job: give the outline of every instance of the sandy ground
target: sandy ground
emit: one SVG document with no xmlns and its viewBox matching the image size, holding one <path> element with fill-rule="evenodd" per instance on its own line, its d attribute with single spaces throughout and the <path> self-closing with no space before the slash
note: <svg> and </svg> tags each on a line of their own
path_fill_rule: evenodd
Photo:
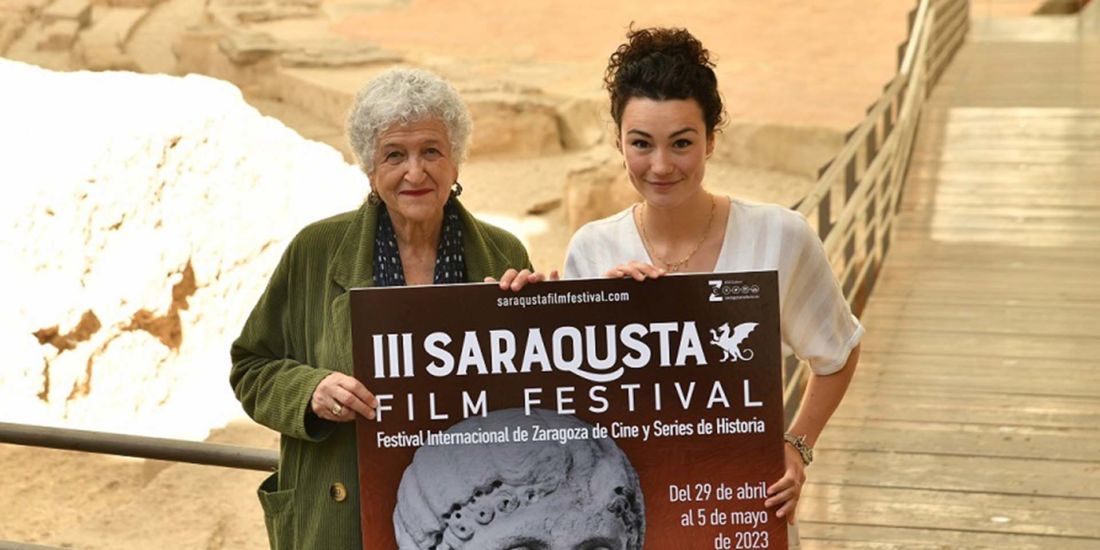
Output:
<svg viewBox="0 0 1100 550">
<path fill-rule="evenodd" d="M 687 26 L 717 54 L 720 81 L 734 120 L 847 129 L 857 122 L 894 70 L 897 43 L 905 36 L 905 14 L 915 3 L 911 0 L 709 0 L 687 4 L 648 2 L 643 10 L 637 1 L 624 0 L 511 3 L 498 0 L 417 0 L 406 2 L 331 0 L 324 7 L 334 20 L 324 31 L 368 40 L 407 56 L 437 64 L 456 60 L 471 71 L 492 73 L 522 83 L 535 82 L 553 92 L 580 96 L 600 94 L 599 81 L 607 54 L 620 42 L 629 23 Z M 262 515 L 254 493 L 263 473 L 0 445 L 0 469 L 7 475 L 0 487 L 0 539 L 74 548 L 149 549 L 266 549 Z M 561 265 L 568 236 L 561 207 L 537 216 L 522 214 L 530 206 L 560 198 L 564 168 L 584 162 L 589 151 L 538 159 L 475 159 L 463 168 L 462 178 L 467 184 L 466 203 L 481 215 L 526 235 L 536 265 L 547 270 Z M 717 164 L 710 169 L 709 185 L 718 192 L 789 204 L 803 193 L 807 180 L 793 177 L 778 184 L 774 173 Z M 156 25 L 136 35 L 144 44 L 139 61 L 151 70 L 171 71 L 164 57 L 171 46 L 155 31 L 172 27 L 172 8 L 162 7 L 151 19 Z M 244 420 L 210 435 L 210 441 L 275 449 L 276 434 Z M 974 15 L 1029 14 L 1038 2 L 975 2 Z M 304 132 L 315 121 L 283 119 L 309 137 L 331 135 L 333 129 L 320 126 Z M 190 14 L 199 2 L 172 5 Z"/>
<path fill-rule="evenodd" d="M 3 540 L 79 549 L 267 549 L 262 513 L 254 492 L 266 473 L 75 452 L 0 445 L 0 469 L 8 474 L 0 488 L 0 548 L 4 548 Z M 235 422 L 211 434 L 207 441 L 252 447 L 277 448 L 277 434 L 250 422 Z"/>
</svg>

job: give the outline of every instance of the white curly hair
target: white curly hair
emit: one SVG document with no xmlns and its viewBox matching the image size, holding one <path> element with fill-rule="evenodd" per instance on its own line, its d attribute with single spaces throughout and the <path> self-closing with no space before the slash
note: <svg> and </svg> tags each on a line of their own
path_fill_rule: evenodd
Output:
<svg viewBox="0 0 1100 550">
<path fill-rule="evenodd" d="M 441 121 L 446 128 L 456 166 L 464 162 L 472 132 L 472 120 L 468 109 L 455 88 L 439 76 L 427 70 L 402 68 L 386 70 L 375 77 L 358 93 L 347 118 L 347 132 L 350 144 L 362 170 L 368 174 L 374 169 L 374 155 L 379 135 L 394 124 L 404 124 L 428 118 L 435 118 Z"/>
</svg>

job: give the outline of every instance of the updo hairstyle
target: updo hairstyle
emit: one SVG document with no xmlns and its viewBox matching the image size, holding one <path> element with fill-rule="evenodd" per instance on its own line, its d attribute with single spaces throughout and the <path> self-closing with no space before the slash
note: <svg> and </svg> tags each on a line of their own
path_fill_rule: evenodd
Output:
<svg viewBox="0 0 1100 550">
<path fill-rule="evenodd" d="M 709 51 L 685 29 L 655 27 L 635 30 L 631 28 L 627 35 L 628 42 L 620 45 L 610 57 L 604 78 L 604 84 L 610 95 L 611 113 L 617 127 L 621 130 L 622 115 L 629 100 L 638 96 L 659 101 L 693 99 L 701 107 L 708 136 L 724 122 L 724 111 Z"/>
</svg>

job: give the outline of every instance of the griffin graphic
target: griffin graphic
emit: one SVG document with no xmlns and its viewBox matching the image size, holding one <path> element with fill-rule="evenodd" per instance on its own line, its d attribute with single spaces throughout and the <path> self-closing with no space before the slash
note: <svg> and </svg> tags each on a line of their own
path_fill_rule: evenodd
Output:
<svg viewBox="0 0 1100 550">
<path fill-rule="evenodd" d="M 717 329 L 710 329 L 712 339 L 710 343 L 723 349 L 723 356 L 721 361 L 726 362 L 747 361 L 753 358 L 754 354 L 751 349 L 741 350 L 740 345 L 759 324 L 752 322 L 745 322 L 734 327 L 731 336 L 729 323 L 725 323 Z"/>
</svg>

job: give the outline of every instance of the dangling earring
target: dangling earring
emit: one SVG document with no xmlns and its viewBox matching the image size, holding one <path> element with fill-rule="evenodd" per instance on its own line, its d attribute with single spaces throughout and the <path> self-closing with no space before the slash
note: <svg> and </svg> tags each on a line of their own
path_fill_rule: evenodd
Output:
<svg viewBox="0 0 1100 550">
<path fill-rule="evenodd" d="M 457 198 L 462 194 L 463 188 L 460 182 L 456 181 L 451 190 L 450 195 L 451 198 Z"/>
<path fill-rule="evenodd" d="M 380 196 L 377 191 L 372 188 L 372 189 L 368 195 L 367 199 L 367 203 L 371 206 L 378 207 L 382 202 Z"/>
</svg>

